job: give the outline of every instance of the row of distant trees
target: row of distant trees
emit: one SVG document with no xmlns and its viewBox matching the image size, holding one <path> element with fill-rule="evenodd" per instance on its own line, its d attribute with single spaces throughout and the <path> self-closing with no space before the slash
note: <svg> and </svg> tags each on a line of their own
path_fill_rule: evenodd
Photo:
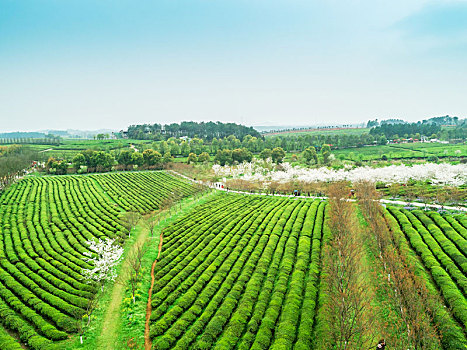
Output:
<svg viewBox="0 0 467 350">
<path fill-rule="evenodd" d="M 142 152 L 136 152 L 130 148 L 117 153 L 89 150 L 81 152 L 75 155 L 71 162 L 72 167 L 71 171 L 75 171 L 79 173 L 84 172 L 103 172 L 110 171 L 114 167 L 120 170 L 130 170 L 134 168 L 157 169 L 162 169 L 164 165 L 172 160 L 170 153 L 162 155 L 157 151 L 152 149 L 147 149 Z M 46 170 L 50 173 L 60 175 L 70 172 L 70 163 L 66 160 L 60 160 L 50 157 L 46 163 Z"/>
<path fill-rule="evenodd" d="M 31 144 L 52 145 L 60 145 L 61 139 L 60 137 L 56 136 L 52 136 L 48 137 L 44 137 L 38 138 L 27 137 L 15 138 L 17 137 L 0 138 L 0 144 Z"/>
<path fill-rule="evenodd" d="M 261 138 L 260 133 L 253 128 L 233 123 L 211 122 L 181 122 L 180 124 L 174 123 L 165 125 L 156 123 L 152 124 L 130 125 L 126 131 L 121 131 L 121 134 L 131 139 L 158 140 L 166 140 L 171 137 L 178 138 L 184 136 L 191 138 L 201 138 L 209 141 L 215 138 L 223 138 L 232 135 L 241 139 L 246 135 L 250 135 Z"/>
<path fill-rule="evenodd" d="M 332 149 L 354 147 L 373 144 L 386 144 L 388 140 L 384 137 L 368 135 L 370 134 L 352 135 L 314 135 L 311 134 L 307 135 L 280 137 L 268 137 L 264 139 L 258 138 L 247 134 L 243 139 L 239 139 L 232 135 L 222 139 L 215 138 L 209 142 L 205 140 L 197 138 L 189 140 L 183 140 L 172 138 L 162 141 L 153 143 L 152 148 L 163 154 L 170 152 L 170 154 L 176 156 L 180 155 L 187 157 L 191 152 L 198 156 L 202 153 L 205 152 L 213 156 L 217 155 L 218 151 L 241 149 L 243 148 L 254 154 L 258 154 L 267 149 L 272 150 L 278 147 L 282 148 L 285 152 L 302 152 L 308 148 L 313 147 L 318 151 L 325 145 L 329 145 Z"/>
<path fill-rule="evenodd" d="M 114 169 L 118 170 L 147 169 L 161 169 L 175 159 L 168 148 L 163 154 L 155 149 L 149 148 L 141 152 L 136 151 L 133 149 L 126 149 L 122 151 L 101 151 L 87 150 L 76 154 L 71 161 L 57 159 L 50 157 L 45 165 L 47 172 L 59 175 L 74 172 L 80 173 L 85 172 L 105 172 Z M 253 158 L 253 153 L 245 147 L 219 150 L 213 158 L 206 151 L 199 154 L 192 152 L 188 154 L 187 163 L 207 163 L 212 160 L 214 163 L 222 165 L 231 165 L 246 162 L 251 162 Z M 329 164 L 332 159 L 331 154 L 331 147 L 328 145 L 323 145 L 318 153 L 315 147 L 309 147 L 302 152 L 300 156 L 307 164 Z M 279 164 L 283 162 L 286 155 L 285 149 L 279 147 L 274 147 L 273 149 L 265 148 L 257 154 L 258 158 L 265 160 L 270 158 L 274 163 Z M 156 148 L 160 149 L 158 144 L 153 144 Z M 295 161 L 299 159 L 292 159 Z"/>
<path fill-rule="evenodd" d="M 404 123 L 390 124 L 384 124 L 375 127 L 370 130 L 370 135 L 384 135 L 386 138 L 391 139 L 396 135 L 413 135 L 417 134 L 422 135 L 430 135 L 438 133 L 441 131 L 441 126 L 436 124 L 425 124 L 418 122 L 420 123 L 410 123 L 402 124 Z"/>
</svg>

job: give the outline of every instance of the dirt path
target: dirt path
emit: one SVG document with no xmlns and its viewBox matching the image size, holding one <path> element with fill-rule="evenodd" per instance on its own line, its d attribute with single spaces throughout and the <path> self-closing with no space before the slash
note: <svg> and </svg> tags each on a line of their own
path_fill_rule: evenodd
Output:
<svg viewBox="0 0 467 350">
<path fill-rule="evenodd" d="M 116 321 L 120 318 L 120 310 L 121 304 L 125 296 L 125 289 L 128 281 L 130 268 L 127 262 L 124 262 L 119 277 L 119 283 L 114 283 L 110 301 L 105 312 L 102 324 L 102 329 L 96 343 L 97 345 L 97 349 L 116 349 L 117 330 L 120 323 Z M 143 229 L 129 251 L 127 256 L 131 256 L 140 244 L 142 244 L 148 237 L 149 233 L 147 229 Z"/>
<path fill-rule="evenodd" d="M 155 280 L 154 270 L 162 249 L 163 238 L 163 234 L 161 232 L 160 236 L 158 250 L 158 254 L 152 265 L 151 270 L 151 285 L 149 291 L 149 295 L 146 310 L 145 334 L 145 350 L 151 350 L 152 343 L 149 334 L 150 329 L 149 325 L 150 321 L 150 317 L 152 310 L 151 302 L 152 300 L 152 292 Z"/>
</svg>

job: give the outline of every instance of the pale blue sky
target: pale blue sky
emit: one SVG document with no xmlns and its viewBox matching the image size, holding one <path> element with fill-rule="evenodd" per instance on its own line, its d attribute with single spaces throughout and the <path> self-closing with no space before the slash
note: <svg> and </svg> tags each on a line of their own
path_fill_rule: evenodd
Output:
<svg viewBox="0 0 467 350">
<path fill-rule="evenodd" d="M 402 118 L 413 120 L 448 114 L 467 117 L 467 1 L 424 1 L 420 0 L 368 1 L 235 0 L 87 1 L 0 0 L 0 131 L 77 128 L 82 129 L 112 128 L 119 129 L 135 123 L 174 122 L 185 120 L 214 120 L 276 125 L 361 122 L 375 118 Z"/>
</svg>

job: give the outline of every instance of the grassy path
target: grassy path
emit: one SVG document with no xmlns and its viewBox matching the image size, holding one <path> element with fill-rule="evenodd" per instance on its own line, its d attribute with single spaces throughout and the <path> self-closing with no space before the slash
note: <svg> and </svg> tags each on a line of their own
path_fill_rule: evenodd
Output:
<svg viewBox="0 0 467 350">
<path fill-rule="evenodd" d="M 152 297 L 152 292 L 154 285 L 155 279 L 154 270 L 162 249 L 163 237 L 163 233 L 161 233 L 160 236 L 158 248 L 158 252 L 157 256 L 152 265 L 151 270 L 151 285 L 149 291 L 149 295 L 147 303 L 146 312 L 145 331 L 144 335 L 145 341 L 145 350 L 151 350 L 152 343 L 149 335 L 150 329 L 150 318 L 152 310 L 152 303 L 151 305 Z"/>
<path fill-rule="evenodd" d="M 116 349 L 117 347 L 116 340 L 118 339 L 117 332 L 119 326 L 118 322 L 120 315 L 121 304 L 125 296 L 125 290 L 130 274 L 130 267 L 127 260 L 125 260 L 119 275 L 119 283 L 114 284 L 109 304 L 107 305 L 107 309 L 104 315 L 101 332 L 97 340 L 97 349 Z M 147 229 L 141 229 L 140 233 L 130 249 L 127 256 L 132 256 L 138 247 L 139 246 L 148 239 L 149 233 Z"/>
</svg>

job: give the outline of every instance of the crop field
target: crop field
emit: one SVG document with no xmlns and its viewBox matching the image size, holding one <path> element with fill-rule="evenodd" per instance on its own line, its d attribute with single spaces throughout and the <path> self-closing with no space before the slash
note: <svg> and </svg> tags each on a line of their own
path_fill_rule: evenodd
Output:
<svg viewBox="0 0 467 350">
<path fill-rule="evenodd" d="M 173 176 L 163 172 L 131 172 L 127 173 L 117 173 L 90 175 L 91 178 L 97 182 L 111 199 L 126 211 L 136 211 L 142 214 L 152 211 L 157 210 L 165 199 L 169 197 L 175 197 L 179 198 L 184 197 L 193 193 L 193 186 L 186 182 L 182 182 Z"/>
<path fill-rule="evenodd" d="M 231 195 L 222 197 L 199 208 L 196 217 L 181 219 L 164 232 L 163 251 L 156 270 L 156 283 L 152 294 L 151 334 L 154 349 L 185 349 L 189 348 L 208 349 L 277 349 L 290 348 L 295 343 L 297 349 L 308 349 L 311 345 L 318 287 L 320 258 L 325 202 Z"/>
<path fill-rule="evenodd" d="M 337 275 L 333 277 L 336 239 L 338 234 L 335 217 L 344 218 L 354 227 L 344 226 L 344 237 L 353 237 L 352 250 L 359 251 L 354 260 L 359 279 L 348 282 L 360 284 L 366 292 L 362 301 L 368 315 L 384 315 L 383 319 L 375 319 L 364 335 L 372 345 L 375 339 L 371 331 L 411 349 L 419 348 L 406 329 L 417 331 L 416 324 L 410 322 L 410 304 L 418 303 L 412 320 L 424 319 L 422 325 L 436 341 L 424 340 L 428 349 L 460 349 L 466 345 L 467 309 L 467 220 L 465 216 L 390 207 L 384 209 L 372 201 L 381 211 L 365 211 L 369 204 L 345 202 L 350 214 L 339 214 L 334 196 L 328 201 L 311 199 L 223 193 L 210 195 L 174 217 L 169 225 L 161 226 L 160 255 L 155 262 L 154 279 L 150 299 L 138 300 L 139 308 L 144 310 L 148 301 L 148 346 L 153 349 L 322 349 L 339 348 L 334 342 L 335 319 L 330 316 L 341 297 L 336 297 Z M 89 250 L 87 241 L 98 238 L 115 238 L 122 244 L 129 231 L 122 221 L 122 214 L 132 210 L 146 215 L 166 205 L 166 200 L 186 198 L 200 189 L 163 171 L 82 175 L 32 177 L 21 180 L 0 196 L 0 349 L 69 349 L 80 329 L 80 319 L 85 313 L 89 298 L 99 292 L 96 286 L 82 279 L 83 270 L 93 267 L 85 258 Z M 373 226 L 369 214 L 378 214 L 389 235 L 383 245 L 377 245 L 378 226 Z M 412 278 L 421 278 L 421 284 L 391 295 Z M 398 272 L 414 265 L 413 275 Z M 85 343 L 80 349 L 97 348 Z M 361 220 L 349 220 L 352 215 Z"/>
<path fill-rule="evenodd" d="M 459 144 L 448 144 L 416 143 L 382 145 L 332 150 L 332 153 L 337 157 L 342 156 L 348 160 L 357 160 L 360 156 L 362 161 L 375 160 L 380 160 L 383 155 L 391 159 L 426 158 L 430 156 L 445 157 L 467 157 L 467 145 Z"/>
<path fill-rule="evenodd" d="M 440 215 L 436 212 L 426 212 L 418 210 L 410 211 L 389 207 L 386 213 L 395 235 L 400 234 L 402 244 L 406 244 L 420 263 L 419 275 L 423 277 L 428 288 L 431 292 L 440 296 L 445 303 L 445 308 L 434 309 L 434 319 L 443 335 L 444 348 L 461 348 L 450 344 L 456 344 L 460 341 L 465 345 L 465 331 L 467 324 L 467 303 L 466 299 L 467 291 L 467 217 L 463 216 Z M 446 313 L 446 305 L 450 311 Z"/>
<path fill-rule="evenodd" d="M 53 344 L 64 340 L 77 331 L 78 321 L 85 312 L 87 300 L 97 290 L 82 279 L 82 269 L 91 267 L 84 259 L 84 253 L 89 251 L 86 241 L 98 238 L 113 238 L 127 236 L 118 216 L 125 210 L 134 209 L 144 212 L 156 209 L 161 199 L 172 193 L 174 187 L 178 187 L 183 195 L 191 194 L 195 189 L 185 182 L 163 172 L 147 172 L 142 175 L 136 173 L 88 176 L 72 176 L 29 178 L 21 181 L 2 194 L 0 213 L 0 343 L 3 349 L 16 349 L 19 344 L 12 334 L 31 349 L 51 349 Z M 112 187 L 107 194 L 102 188 Z M 139 202 L 130 206 L 129 202 Z M 131 186 L 132 181 L 139 184 Z"/>
</svg>

